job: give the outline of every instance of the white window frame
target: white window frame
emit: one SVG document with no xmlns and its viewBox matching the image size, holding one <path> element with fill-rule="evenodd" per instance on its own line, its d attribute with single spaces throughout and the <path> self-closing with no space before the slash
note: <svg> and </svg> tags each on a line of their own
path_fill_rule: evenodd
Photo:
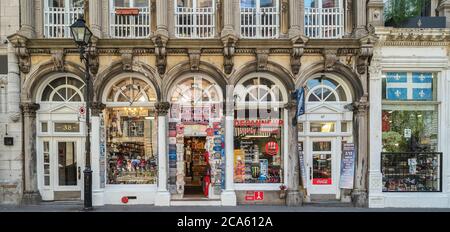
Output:
<svg viewBox="0 0 450 232">
<path fill-rule="evenodd" d="M 256 7 L 241 7 L 241 0 L 240 1 L 240 33 L 242 38 L 253 39 L 271 39 L 278 38 L 280 33 L 280 11 L 279 0 L 275 0 L 275 7 L 261 7 L 260 0 L 256 0 Z M 269 25 L 262 25 L 262 16 L 268 14 L 266 13 L 272 14 L 272 19 L 276 22 Z M 248 25 L 244 25 L 243 22 L 247 17 L 247 21 L 251 16 L 253 14 L 253 20 L 257 21 L 253 24 Z M 247 34 L 242 32 L 247 29 Z M 275 30 L 275 32 L 268 32 L 271 30 Z M 272 12 L 269 12 L 271 8 Z M 275 12 L 272 10 L 275 9 Z"/>
<path fill-rule="evenodd" d="M 192 0 L 192 7 L 178 7 L 177 0 L 174 0 L 174 21 L 175 37 L 179 38 L 202 39 L 214 38 L 216 31 L 216 0 L 211 0 L 213 6 L 209 7 L 198 7 L 198 0 Z M 187 19 L 191 19 L 192 23 L 188 24 Z M 206 21 L 206 23 L 202 24 L 201 23 Z"/>
<path fill-rule="evenodd" d="M 139 39 L 145 38 L 149 38 L 151 35 L 151 1 L 147 0 L 149 5 L 146 7 L 135 7 L 135 0 L 129 0 L 129 7 L 122 7 L 125 8 L 135 8 L 139 9 L 139 15 L 120 16 L 118 22 L 116 22 L 116 15 L 115 11 L 116 9 L 115 4 L 115 0 L 110 0 L 109 15 L 109 20 L 110 26 L 109 25 L 110 34 L 109 32 L 111 38 Z M 136 21 L 135 20 L 140 17 L 144 24 L 135 24 L 130 22 Z M 141 35 L 134 30 L 143 30 Z M 128 30 L 128 32 L 124 33 L 125 30 Z M 121 6 L 117 8 L 122 8 Z M 117 29 L 117 33 L 115 32 Z"/>
<path fill-rule="evenodd" d="M 44 0 L 44 36 L 47 38 L 71 38 L 70 25 L 73 24 L 80 14 L 84 14 L 84 7 L 73 7 L 73 0 L 64 0 L 64 8 L 60 7 L 49 7 L 49 0 Z M 61 23 L 51 23 L 49 22 L 54 21 L 54 17 L 58 17 L 55 19 Z"/>
<path fill-rule="evenodd" d="M 312 8 L 305 6 L 305 17 L 304 24 L 305 35 L 311 38 L 320 39 L 337 39 L 341 38 L 344 34 L 344 27 L 345 23 L 343 1 L 339 0 L 339 6 L 332 8 L 322 8 L 323 0 L 317 0 L 317 7 Z M 335 22 L 329 25 L 324 25 L 324 19 L 326 19 Z M 309 24 L 308 25 L 308 21 L 318 22 Z M 331 31 L 331 33 L 324 33 L 327 31 Z"/>
</svg>

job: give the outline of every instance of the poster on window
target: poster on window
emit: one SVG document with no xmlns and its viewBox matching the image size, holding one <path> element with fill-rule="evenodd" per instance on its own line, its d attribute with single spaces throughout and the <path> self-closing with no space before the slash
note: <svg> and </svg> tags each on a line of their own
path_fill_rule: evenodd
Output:
<svg viewBox="0 0 450 232">
<path fill-rule="evenodd" d="M 234 182 L 237 183 L 244 183 L 245 177 L 245 154 L 242 150 L 238 149 L 236 150 L 234 150 Z"/>
<path fill-rule="evenodd" d="M 340 188 L 345 189 L 353 189 L 354 181 L 355 161 L 356 155 L 355 151 L 355 147 L 353 143 L 345 143 L 343 146 L 343 153 L 341 161 L 340 183 Z"/>
</svg>

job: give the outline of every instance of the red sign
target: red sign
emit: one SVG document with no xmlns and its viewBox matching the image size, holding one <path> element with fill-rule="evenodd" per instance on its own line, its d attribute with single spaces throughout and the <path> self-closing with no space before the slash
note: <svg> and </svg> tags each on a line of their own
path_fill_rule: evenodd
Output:
<svg viewBox="0 0 450 232">
<path fill-rule="evenodd" d="M 247 191 L 246 193 L 245 200 L 248 201 L 263 201 L 264 199 L 264 192 L 260 191 Z"/>
<path fill-rule="evenodd" d="M 332 183 L 332 179 L 330 178 L 313 178 L 313 184 L 316 185 L 331 185 Z"/>
<path fill-rule="evenodd" d="M 117 8 L 119 9 L 115 9 L 115 13 L 118 15 L 138 15 L 139 13 L 139 8 Z"/>
<path fill-rule="evenodd" d="M 236 127 L 248 127 L 255 126 L 259 127 L 264 126 L 279 126 L 283 125 L 284 121 L 280 119 L 274 119 L 270 120 L 271 119 L 267 120 L 235 120 L 234 123 Z"/>
<path fill-rule="evenodd" d="M 266 153 L 272 156 L 274 156 L 278 153 L 279 149 L 279 145 L 274 141 L 270 141 L 272 142 L 268 142 L 265 147 Z"/>
</svg>

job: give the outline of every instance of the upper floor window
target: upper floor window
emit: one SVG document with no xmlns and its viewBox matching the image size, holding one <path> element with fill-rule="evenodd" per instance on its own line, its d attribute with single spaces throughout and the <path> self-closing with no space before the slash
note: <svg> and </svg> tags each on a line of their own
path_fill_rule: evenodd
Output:
<svg viewBox="0 0 450 232">
<path fill-rule="evenodd" d="M 176 37 L 181 38 L 210 38 L 214 37 L 215 33 L 215 1 L 211 0 L 175 0 L 176 7 L 175 10 L 175 33 Z"/>
<path fill-rule="evenodd" d="M 312 38 L 327 39 L 332 39 L 341 38 L 344 33 L 344 11 L 343 4 L 342 0 L 305 0 L 305 33 L 308 37 Z"/>
<path fill-rule="evenodd" d="M 44 33 L 45 37 L 50 38 L 70 38 L 70 31 L 69 26 L 74 22 L 75 22 L 79 15 L 84 13 L 83 5 L 84 7 L 84 0 L 46 0 L 44 3 Z"/>
<path fill-rule="evenodd" d="M 150 0 L 110 0 L 110 33 L 111 37 L 116 38 L 145 38 L 149 37 L 151 31 L 150 14 Z"/>
<path fill-rule="evenodd" d="M 85 85 L 82 81 L 76 78 L 69 76 L 64 76 L 57 78 L 50 82 L 44 89 L 41 96 L 41 102 L 82 102 L 84 101 L 83 97 L 83 93 Z"/>
<path fill-rule="evenodd" d="M 279 0 L 240 0 L 240 14 L 241 36 L 244 38 L 253 38 L 260 39 L 273 38 L 277 38 L 279 35 L 280 22 L 279 17 Z"/>
</svg>

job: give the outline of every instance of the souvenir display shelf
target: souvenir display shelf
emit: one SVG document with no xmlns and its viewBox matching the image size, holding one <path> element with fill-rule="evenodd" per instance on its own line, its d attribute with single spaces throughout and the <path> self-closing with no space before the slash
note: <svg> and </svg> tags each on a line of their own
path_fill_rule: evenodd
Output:
<svg viewBox="0 0 450 232">
<path fill-rule="evenodd" d="M 383 192 L 442 192 L 442 153 L 434 152 L 412 152 L 410 153 L 382 153 L 382 158 Z"/>
</svg>

